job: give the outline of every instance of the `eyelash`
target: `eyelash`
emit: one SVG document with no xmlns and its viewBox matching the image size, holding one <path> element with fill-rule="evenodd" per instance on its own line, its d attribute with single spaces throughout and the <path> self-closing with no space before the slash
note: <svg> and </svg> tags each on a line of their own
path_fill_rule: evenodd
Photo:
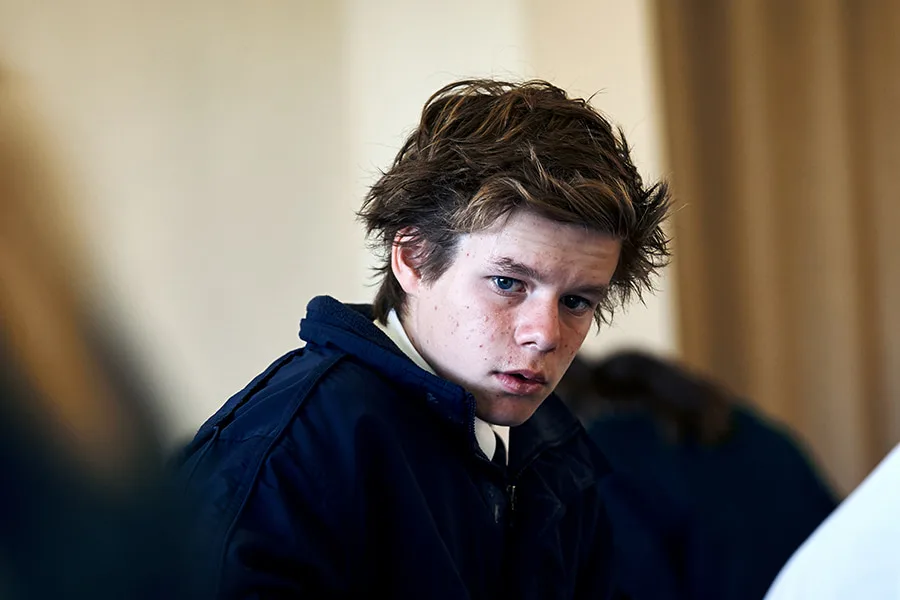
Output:
<svg viewBox="0 0 900 600">
<path fill-rule="evenodd" d="M 524 282 L 511 277 L 499 276 L 492 276 L 490 279 L 493 286 L 498 293 L 505 295 L 511 295 L 521 292 L 524 287 Z M 568 295 L 563 297 L 562 301 L 565 307 L 574 313 L 581 314 L 588 312 L 593 312 L 593 304 L 588 300 L 578 296 Z M 573 299 L 577 301 L 580 306 L 573 308 L 564 303 L 569 299 Z M 504 289 L 500 284 L 501 281 L 510 283 L 510 289 Z"/>
<path fill-rule="evenodd" d="M 593 307 L 591 302 L 584 298 L 579 297 L 569 295 L 571 296 L 564 296 L 563 301 L 564 305 L 566 299 L 574 299 L 579 302 L 580 306 L 576 308 L 571 308 L 567 306 L 568 309 L 572 311 L 580 314 L 586 312 L 593 312 Z"/>
<path fill-rule="evenodd" d="M 521 281 L 514 278 L 502 276 L 491 276 L 491 281 L 496 290 L 504 294 L 514 294 L 524 289 L 524 283 Z M 509 289 L 505 289 L 499 285 L 500 280 L 511 282 L 513 286 Z M 519 289 L 512 289 L 512 287 L 516 287 L 517 285 Z"/>
</svg>

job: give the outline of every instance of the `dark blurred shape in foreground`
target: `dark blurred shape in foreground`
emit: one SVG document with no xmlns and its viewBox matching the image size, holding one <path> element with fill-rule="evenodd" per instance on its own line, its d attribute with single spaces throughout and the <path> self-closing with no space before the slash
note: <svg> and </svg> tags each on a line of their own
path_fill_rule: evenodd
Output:
<svg viewBox="0 0 900 600">
<path fill-rule="evenodd" d="M 179 506 L 174 503 L 165 479 L 162 448 L 158 442 L 151 398 L 123 337 L 89 299 L 90 279 L 72 219 L 66 217 L 68 193 L 44 135 L 31 115 L 33 107 L 25 98 L 21 84 L 0 68 L 0 340 L 0 598 L 180 598 L 187 594 L 180 586 L 186 566 L 181 550 Z"/>
</svg>

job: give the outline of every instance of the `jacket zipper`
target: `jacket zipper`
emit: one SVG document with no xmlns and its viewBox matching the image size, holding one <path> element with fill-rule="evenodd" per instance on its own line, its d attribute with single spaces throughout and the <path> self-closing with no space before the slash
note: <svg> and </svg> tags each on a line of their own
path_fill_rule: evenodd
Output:
<svg viewBox="0 0 900 600">
<path fill-rule="evenodd" d="M 512 528 L 515 514 L 516 504 L 516 490 L 515 477 L 513 480 L 505 485 L 505 493 L 507 504 L 506 524 L 508 528 Z M 467 396 L 470 402 L 469 421 L 471 423 L 470 432 L 473 438 L 475 437 L 475 401 L 470 392 Z"/>
<path fill-rule="evenodd" d="M 507 521 L 507 526 L 511 528 L 513 527 L 516 507 L 516 483 L 511 483 L 506 486 L 507 506 L 508 506 Z"/>
</svg>

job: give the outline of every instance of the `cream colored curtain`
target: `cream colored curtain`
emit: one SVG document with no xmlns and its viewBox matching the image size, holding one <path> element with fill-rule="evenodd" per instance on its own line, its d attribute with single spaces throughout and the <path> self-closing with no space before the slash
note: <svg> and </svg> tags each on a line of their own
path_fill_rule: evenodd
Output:
<svg viewBox="0 0 900 600">
<path fill-rule="evenodd" d="M 900 442 L 900 2 L 887 0 L 655 0 L 670 173 L 679 210 L 673 220 L 682 345 L 685 362 L 715 376 L 797 431 L 841 491 L 849 491 L 895 443 Z"/>
</svg>

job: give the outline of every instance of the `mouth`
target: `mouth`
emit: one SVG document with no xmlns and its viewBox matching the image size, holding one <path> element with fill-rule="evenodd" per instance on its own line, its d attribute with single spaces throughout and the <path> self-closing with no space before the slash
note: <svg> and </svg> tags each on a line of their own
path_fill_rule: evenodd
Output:
<svg viewBox="0 0 900 600">
<path fill-rule="evenodd" d="M 503 388 L 509 393 L 516 395 L 530 395 L 539 392 L 546 386 L 547 382 L 546 376 L 542 373 L 528 370 L 516 370 L 514 371 L 498 372 L 494 375 Z"/>
</svg>

